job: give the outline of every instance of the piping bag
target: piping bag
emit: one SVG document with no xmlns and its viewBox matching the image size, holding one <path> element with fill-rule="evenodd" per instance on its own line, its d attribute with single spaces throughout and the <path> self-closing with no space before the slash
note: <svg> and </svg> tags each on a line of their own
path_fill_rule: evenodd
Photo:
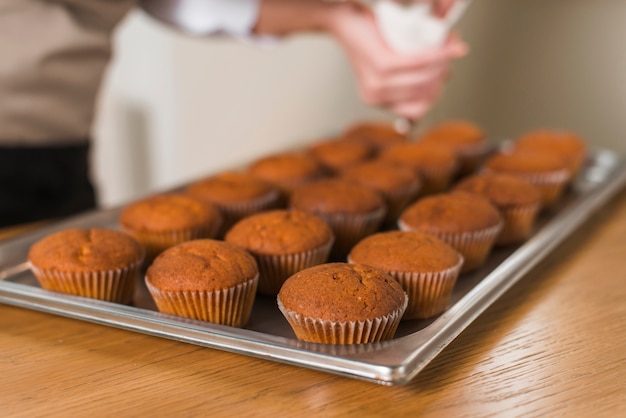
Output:
<svg viewBox="0 0 626 418">
<path fill-rule="evenodd" d="M 401 54 L 414 54 L 424 50 L 441 46 L 446 40 L 451 28 L 459 19 L 467 7 L 470 0 L 457 0 L 452 7 L 443 18 L 438 17 L 433 13 L 431 1 L 409 1 L 402 2 L 390 0 L 376 0 L 372 6 L 372 9 L 382 36 L 389 47 L 395 52 Z M 408 118 L 399 117 L 394 120 L 393 126 L 395 130 L 402 134 L 407 134 L 412 130 L 414 122 Z"/>
</svg>

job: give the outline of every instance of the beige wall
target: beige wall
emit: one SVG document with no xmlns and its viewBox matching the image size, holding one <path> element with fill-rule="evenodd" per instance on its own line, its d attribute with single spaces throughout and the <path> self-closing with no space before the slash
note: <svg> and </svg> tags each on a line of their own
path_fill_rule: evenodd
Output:
<svg viewBox="0 0 626 418">
<path fill-rule="evenodd" d="M 102 203 L 112 206 L 156 190 L 164 189 L 225 168 L 242 165 L 259 155 L 298 145 L 336 133 L 356 119 L 391 116 L 383 112 L 365 107 L 358 98 L 351 71 L 343 53 L 333 41 L 321 36 L 304 36 L 285 40 L 269 50 L 224 39 L 201 40 L 178 36 L 135 12 L 120 28 L 117 39 L 117 56 L 102 96 L 97 131 L 96 177 L 100 185 Z M 585 1 L 581 0 L 475 0 L 458 28 L 471 46 L 471 54 L 454 66 L 453 76 L 441 100 L 422 125 L 450 118 L 468 118 L 480 123 L 494 140 L 509 138 L 536 127 L 555 127 L 577 131 L 592 144 L 626 151 L 626 142 L 622 137 L 626 123 L 621 111 L 626 108 L 626 50 L 622 47 L 626 22 L 626 3 L 618 0 Z"/>
</svg>

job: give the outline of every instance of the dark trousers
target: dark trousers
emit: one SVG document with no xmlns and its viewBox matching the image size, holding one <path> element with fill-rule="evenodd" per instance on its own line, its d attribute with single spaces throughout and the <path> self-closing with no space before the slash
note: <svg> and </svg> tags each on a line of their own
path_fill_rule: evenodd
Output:
<svg viewBox="0 0 626 418">
<path fill-rule="evenodd" d="M 89 146 L 87 141 L 76 145 L 24 147 L 10 147 L 0 146 L 0 227 L 4 227 L 41 220 L 64 217 L 96 207 L 95 192 L 89 178 Z"/>
</svg>

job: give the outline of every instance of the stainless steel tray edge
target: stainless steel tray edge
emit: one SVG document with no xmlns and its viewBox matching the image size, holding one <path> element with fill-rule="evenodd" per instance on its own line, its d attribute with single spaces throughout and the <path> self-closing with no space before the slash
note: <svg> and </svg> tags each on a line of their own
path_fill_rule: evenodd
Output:
<svg viewBox="0 0 626 418">
<path fill-rule="evenodd" d="M 626 161 L 608 150 L 597 150 L 595 156 L 606 161 L 600 166 L 610 171 L 598 174 L 600 187 L 593 183 L 593 172 L 590 184 L 580 183 L 585 198 L 566 208 L 537 233 L 531 240 L 517 249 L 445 312 L 426 327 L 412 334 L 386 342 L 362 346 L 329 346 L 305 343 L 275 335 L 266 334 L 251 330 L 242 330 L 175 317 L 148 310 L 55 293 L 31 286 L 4 280 L 28 269 L 27 264 L 23 262 L 24 252 L 36 238 L 67 226 L 66 221 L 32 233 L 0 245 L 0 273 L 0 302 L 12 305 L 89 321 L 156 336 L 311 368 L 388 385 L 406 383 L 412 379 L 440 352 L 486 309 L 563 241 L 599 208 L 623 188 L 626 183 Z M 116 215 L 115 210 L 83 215 L 70 224 L 91 225 L 110 222 L 109 218 Z"/>
</svg>

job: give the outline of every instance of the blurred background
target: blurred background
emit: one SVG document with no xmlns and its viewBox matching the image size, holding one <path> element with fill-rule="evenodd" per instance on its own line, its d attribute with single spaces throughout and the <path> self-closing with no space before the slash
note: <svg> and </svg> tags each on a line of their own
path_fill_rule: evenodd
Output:
<svg viewBox="0 0 626 418">
<path fill-rule="evenodd" d="M 182 36 L 151 20 L 138 10 L 130 14 L 115 34 L 115 58 L 101 95 L 95 133 L 96 140 L 94 178 L 98 185 L 101 204 L 106 207 L 118 205 L 156 191 L 160 191 L 227 168 L 241 167 L 261 155 L 299 146 L 338 134 L 353 122 L 369 119 L 393 119 L 391 114 L 361 104 L 349 65 L 339 46 L 326 36 L 312 35 L 284 39 L 272 46 L 261 46 L 223 38 L 198 39 Z M 626 17 L 626 2 L 615 0 L 590 1 L 580 0 L 475 0 L 457 27 L 470 48 L 470 54 L 454 65 L 452 77 L 440 101 L 416 129 L 444 120 L 461 117 L 478 123 L 494 143 L 536 128 L 557 128 L 576 131 L 593 146 L 611 148 L 626 155 L 626 116 L 626 50 L 623 46 Z"/>
</svg>

